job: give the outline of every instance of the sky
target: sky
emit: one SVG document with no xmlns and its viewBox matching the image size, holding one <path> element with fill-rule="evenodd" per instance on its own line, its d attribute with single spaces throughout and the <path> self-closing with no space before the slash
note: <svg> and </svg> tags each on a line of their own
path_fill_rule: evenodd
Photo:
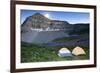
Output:
<svg viewBox="0 0 100 73">
<path fill-rule="evenodd" d="M 20 14 L 21 18 L 20 16 L 21 20 L 21 25 L 26 19 L 26 18 L 36 13 L 38 13 L 42 14 L 48 18 L 52 20 L 56 20 L 67 21 L 71 24 L 80 23 L 90 23 L 90 19 L 89 21 L 90 17 L 90 14 L 87 12 L 64 12 L 56 11 L 58 12 L 54 11 L 47 11 L 33 10 L 21 10 L 21 14 L 20 12 L 21 16 Z"/>
</svg>

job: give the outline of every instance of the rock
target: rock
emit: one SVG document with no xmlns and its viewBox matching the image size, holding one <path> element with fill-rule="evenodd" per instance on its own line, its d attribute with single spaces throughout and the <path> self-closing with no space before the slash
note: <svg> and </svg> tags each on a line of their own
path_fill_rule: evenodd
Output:
<svg viewBox="0 0 100 73">
<path fill-rule="evenodd" d="M 61 48 L 59 51 L 58 56 L 63 57 L 72 56 L 71 51 L 69 49 L 65 48 Z"/>
<path fill-rule="evenodd" d="M 72 54 L 78 56 L 79 55 L 86 54 L 86 53 L 83 48 L 82 48 L 78 46 L 74 48 L 72 52 Z"/>
<path fill-rule="evenodd" d="M 66 32 L 70 30 L 72 28 L 68 29 L 68 28 L 73 25 L 70 25 L 67 21 L 53 20 L 52 20 L 46 17 L 42 14 L 38 13 L 36 13 L 31 16 L 27 17 L 25 21 L 22 23 L 21 28 L 21 41 L 24 42 L 29 43 L 33 44 L 31 43 L 35 44 L 48 43 L 55 39 L 65 37 L 69 36 L 68 35 L 68 33 L 65 33 L 65 29 L 66 31 Z"/>
</svg>

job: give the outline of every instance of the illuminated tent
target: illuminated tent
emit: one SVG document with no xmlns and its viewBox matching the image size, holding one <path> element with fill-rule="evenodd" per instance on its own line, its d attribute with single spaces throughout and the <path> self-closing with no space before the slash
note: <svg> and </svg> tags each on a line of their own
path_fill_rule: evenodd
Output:
<svg viewBox="0 0 100 73">
<path fill-rule="evenodd" d="M 83 48 L 82 48 L 78 46 L 74 48 L 72 52 L 72 54 L 78 56 L 76 55 L 86 54 L 86 53 Z"/>
<path fill-rule="evenodd" d="M 61 48 L 59 51 L 58 56 L 62 57 L 71 56 L 72 56 L 71 51 L 69 49 L 65 48 Z"/>
</svg>

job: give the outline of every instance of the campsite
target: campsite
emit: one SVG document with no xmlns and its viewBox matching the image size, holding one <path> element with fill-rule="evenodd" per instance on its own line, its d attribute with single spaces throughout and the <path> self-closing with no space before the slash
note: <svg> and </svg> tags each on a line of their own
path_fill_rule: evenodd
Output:
<svg viewBox="0 0 100 73">
<path fill-rule="evenodd" d="M 89 59 L 89 23 L 76 23 L 72 24 L 67 21 L 57 20 L 52 20 L 48 18 L 42 14 L 38 13 L 36 13 L 26 18 L 26 20 L 22 23 L 21 28 L 21 61 L 22 63 L 31 62 L 40 62 L 57 61 L 64 61 L 81 60 L 85 60 Z"/>
<path fill-rule="evenodd" d="M 22 43 L 22 50 L 21 48 L 22 51 L 21 56 L 22 54 L 21 58 L 21 62 L 41 62 L 56 61 L 62 61 L 77 60 L 84 60 L 89 59 L 89 52 L 88 47 L 81 47 L 84 48 L 84 49 L 86 53 L 86 55 L 82 54 L 84 55 L 80 55 L 76 56 L 75 55 L 64 57 L 59 57 L 58 55 L 58 51 L 62 48 L 60 47 L 42 47 L 35 45 L 29 45 L 27 44 L 26 46 L 25 42 L 23 45 Z M 66 46 L 72 53 L 73 48 L 76 48 L 73 46 Z"/>
</svg>

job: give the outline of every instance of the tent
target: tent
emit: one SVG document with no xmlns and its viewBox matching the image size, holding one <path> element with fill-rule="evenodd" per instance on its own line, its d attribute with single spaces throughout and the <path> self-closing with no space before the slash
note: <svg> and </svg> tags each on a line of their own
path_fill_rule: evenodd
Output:
<svg viewBox="0 0 100 73">
<path fill-rule="evenodd" d="M 59 57 L 63 57 L 72 56 L 71 51 L 69 49 L 65 48 L 61 48 L 59 51 L 58 55 Z"/>
<path fill-rule="evenodd" d="M 74 48 L 72 52 L 72 54 L 78 56 L 76 55 L 86 54 L 86 53 L 83 48 L 82 48 L 78 46 Z"/>
</svg>

